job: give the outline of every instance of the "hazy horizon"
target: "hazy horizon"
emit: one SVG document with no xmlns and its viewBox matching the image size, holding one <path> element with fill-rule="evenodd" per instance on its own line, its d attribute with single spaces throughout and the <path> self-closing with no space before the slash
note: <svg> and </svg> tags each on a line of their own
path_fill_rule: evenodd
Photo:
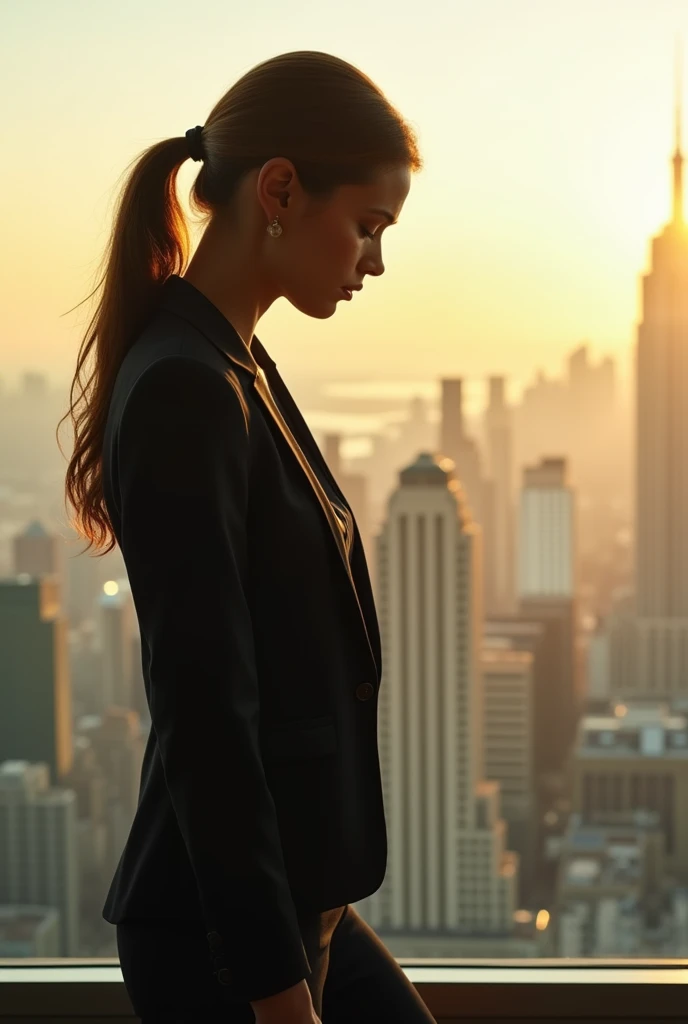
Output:
<svg viewBox="0 0 688 1024">
<path fill-rule="evenodd" d="M 325 321 L 309 319 L 281 299 L 262 318 L 256 332 L 289 379 L 432 381 L 443 375 L 483 376 L 499 372 L 527 381 L 536 368 L 558 373 L 567 352 L 587 340 L 594 359 L 611 353 L 624 373 L 636 332 L 640 275 L 647 269 L 650 239 L 667 221 L 670 208 L 670 158 L 674 144 L 674 61 L 676 37 L 688 38 L 688 5 L 682 0 L 571 3 L 565 0 L 439 4 L 425 4 L 420 24 L 414 11 L 383 2 L 372 7 L 353 0 L 343 17 L 325 8 L 286 22 L 276 4 L 259 2 L 237 19 L 218 2 L 209 2 L 190 36 L 188 7 L 179 2 L 139 4 L 126 0 L 112 10 L 73 2 L 32 0 L 3 9 L 0 80 L 5 95 L 22 97 L 5 113 L 6 167 L 2 203 L 6 237 L 0 267 L 6 286 L 2 305 L 5 342 L 0 375 L 10 385 L 24 369 L 43 371 L 56 381 L 70 380 L 90 305 L 60 317 L 88 295 L 108 232 L 117 182 L 129 160 L 156 139 L 179 134 L 203 120 L 220 95 L 252 65 L 276 53 L 301 48 L 327 50 L 353 62 L 373 78 L 417 129 L 426 168 L 415 178 L 398 226 L 386 232 L 382 250 L 388 272 Z M 188 162 L 179 175 L 179 194 L 184 203 L 198 166 Z"/>
</svg>

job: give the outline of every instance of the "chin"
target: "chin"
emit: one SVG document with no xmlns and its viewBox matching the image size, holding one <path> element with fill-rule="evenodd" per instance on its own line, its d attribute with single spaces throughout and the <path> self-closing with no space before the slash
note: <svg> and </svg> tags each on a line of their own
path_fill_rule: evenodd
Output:
<svg viewBox="0 0 688 1024">
<path fill-rule="evenodd" d="M 313 300 L 296 301 L 293 299 L 289 299 L 292 305 L 301 312 L 312 318 L 321 319 L 327 319 L 335 314 L 337 307 L 337 302 L 332 300 L 321 300 L 320 302 Z"/>
</svg>

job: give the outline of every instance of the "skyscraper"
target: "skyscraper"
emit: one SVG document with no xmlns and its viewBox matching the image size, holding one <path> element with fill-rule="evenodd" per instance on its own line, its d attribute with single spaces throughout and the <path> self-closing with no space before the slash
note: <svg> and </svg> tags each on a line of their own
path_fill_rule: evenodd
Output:
<svg viewBox="0 0 688 1024">
<path fill-rule="evenodd" d="M 2 671 L 0 681 L 0 760 L 22 760 L 47 763 L 52 783 L 56 785 L 71 768 L 73 756 L 71 703 L 72 699 L 68 659 L 67 620 L 61 607 L 59 586 L 56 576 L 32 577 L 26 574 L 0 579 L 0 655 Z"/>
<path fill-rule="evenodd" d="M 675 712 L 663 703 L 643 703 L 633 705 L 617 705 L 610 713 L 586 715 L 581 720 L 571 766 L 573 786 L 573 808 L 588 824 L 598 824 L 614 814 L 619 822 L 638 810 L 657 815 L 664 840 L 667 869 L 674 883 L 688 885 L 688 714 Z"/>
<path fill-rule="evenodd" d="M 513 431 L 511 410 L 506 402 L 504 377 L 492 376 L 489 380 L 489 402 L 485 417 L 489 475 L 492 481 L 492 549 L 489 553 L 486 587 L 486 608 L 489 615 L 510 614 L 514 609 L 514 580 L 515 572 L 513 486 Z"/>
<path fill-rule="evenodd" d="M 574 496 L 567 477 L 566 459 L 561 458 L 543 458 L 539 465 L 524 468 L 520 512 L 519 574 L 519 595 L 520 599 L 571 598 L 574 594 Z"/>
<path fill-rule="evenodd" d="M 481 590 L 484 609 L 491 613 L 495 602 L 495 591 L 497 547 L 495 537 L 497 527 L 495 504 L 499 492 L 493 479 L 486 479 L 483 472 L 481 453 L 477 441 L 466 432 L 463 379 L 459 378 L 441 379 L 441 413 L 439 433 L 439 454 L 453 461 L 457 478 L 461 481 L 462 493 L 470 518 L 480 526 L 482 541 L 481 547 L 482 575 Z"/>
<path fill-rule="evenodd" d="M 518 852 L 520 860 L 521 905 L 528 904 L 535 857 L 535 786 L 533 725 L 534 719 L 533 652 L 513 649 L 505 637 L 501 643 L 486 643 L 482 656 L 482 681 L 484 696 L 483 732 L 484 738 L 484 774 L 487 779 L 500 782 L 501 810 L 508 827 L 509 846 Z"/>
<path fill-rule="evenodd" d="M 461 378 L 441 380 L 441 410 L 439 452 L 453 461 L 456 468 L 456 473 L 461 482 L 464 498 L 470 507 L 472 519 L 483 526 L 483 480 L 480 453 L 477 443 L 466 431 L 463 401 L 463 382 Z"/>
<path fill-rule="evenodd" d="M 637 334 L 636 371 L 636 540 L 637 674 L 632 689 L 640 695 L 669 698 L 688 693 L 688 231 L 683 212 L 683 157 L 681 147 L 681 91 L 677 88 L 672 216 L 659 235 L 652 239 L 650 271 L 642 277 L 642 312 Z"/>
<path fill-rule="evenodd" d="M 19 574 L 26 573 L 32 576 L 55 574 L 61 576 L 63 572 L 62 555 L 62 545 L 58 537 L 48 533 L 40 521 L 36 520 L 30 522 L 24 531 L 13 538 L 14 566 L 14 573 Z"/>
<path fill-rule="evenodd" d="M 59 910 L 60 947 L 58 956 L 68 957 L 79 955 L 79 925 L 80 883 L 78 858 L 77 799 L 73 790 L 65 787 L 51 786 L 49 768 L 46 763 L 31 763 L 21 759 L 4 761 L 0 758 L 0 893 L 0 905 L 31 909 Z"/>
<path fill-rule="evenodd" d="M 380 750 L 389 837 L 388 870 L 383 886 L 366 902 L 366 915 L 374 927 L 409 932 L 507 934 L 511 927 L 518 881 L 517 858 L 506 850 L 506 826 L 499 813 L 499 784 L 483 782 L 481 655 L 482 619 L 480 529 L 471 519 L 450 461 L 423 454 L 401 472 L 399 486 L 389 500 L 388 517 L 379 538 L 377 594 L 385 664 L 385 683 L 380 692 Z"/>
<path fill-rule="evenodd" d="M 98 600 L 100 615 L 100 627 L 102 658 L 101 693 L 101 707 L 103 711 L 112 706 L 130 709 L 133 705 L 132 689 L 134 676 L 133 656 L 134 652 L 133 639 L 136 631 L 135 612 L 130 586 L 126 577 L 106 582 Z"/>
<path fill-rule="evenodd" d="M 548 681 L 546 693 L 538 695 L 538 730 L 546 730 L 544 737 L 549 753 L 545 760 L 550 771 L 561 771 L 564 767 L 574 736 L 582 696 L 577 691 L 575 567 L 575 498 L 568 480 L 566 459 L 561 458 L 543 458 L 538 465 L 524 469 L 519 522 L 519 566 L 518 583 L 519 613 L 524 618 L 541 622 L 548 628 L 556 646 L 555 671 Z"/>
</svg>

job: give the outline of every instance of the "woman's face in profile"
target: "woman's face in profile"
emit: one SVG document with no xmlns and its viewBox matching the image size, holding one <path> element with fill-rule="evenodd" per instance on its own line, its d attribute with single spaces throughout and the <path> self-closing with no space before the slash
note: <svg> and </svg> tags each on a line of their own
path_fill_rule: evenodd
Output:
<svg viewBox="0 0 688 1024">
<path fill-rule="evenodd" d="M 280 292 L 300 311 L 314 318 L 328 318 L 335 312 L 338 302 L 347 300 L 343 287 L 365 284 L 366 275 L 377 276 L 384 272 L 381 241 L 386 227 L 399 216 L 410 187 L 410 172 L 406 165 L 379 172 L 371 184 L 340 186 L 328 200 L 309 198 L 299 186 L 291 194 L 297 201 L 289 211 L 289 218 L 279 218 L 285 226 L 283 234 L 275 241 L 271 254 Z"/>
</svg>

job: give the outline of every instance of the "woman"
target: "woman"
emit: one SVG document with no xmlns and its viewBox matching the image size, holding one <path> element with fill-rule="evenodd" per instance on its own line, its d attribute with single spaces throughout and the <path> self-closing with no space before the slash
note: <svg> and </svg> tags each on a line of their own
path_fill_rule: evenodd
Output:
<svg viewBox="0 0 688 1024">
<path fill-rule="evenodd" d="M 65 485 L 81 533 L 98 548 L 121 547 L 141 629 L 143 670 L 152 723 L 144 758 L 139 805 L 102 914 L 115 925 L 124 983 L 142 1021 L 298 1023 L 367 1021 L 419 1024 L 433 1019 L 390 953 L 350 905 L 378 889 L 385 873 L 387 846 L 377 746 L 377 702 L 381 668 L 380 642 L 369 578 L 356 522 L 286 386 L 254 331 L 258 320 L 280 295 L 308 316 L 324 319 L 368 277 L 382 274 L 381 235 L 398 218 L 420 159 L 412 131 L 369 78 L 343 60 L 319 52 L 294 52 L 261 63 L 241 78 L 214 107 L 204 126 L 152 146 L 141 155 L 123 191 L 106 260 L 103 295 L 79 354 L 70 407 L 77 438 Z M 206 215 L 206 230 L 187 269 L 188 235 L 175 190 L 177 171 L 188 155 L 202 164 L 192 190 L 193 209 Z M 79 375 L 92 348 L 96 366 L 84 387 Z M 74 385 L 81 386 L 82 409 L 75 415 Z"/>
</svg>

